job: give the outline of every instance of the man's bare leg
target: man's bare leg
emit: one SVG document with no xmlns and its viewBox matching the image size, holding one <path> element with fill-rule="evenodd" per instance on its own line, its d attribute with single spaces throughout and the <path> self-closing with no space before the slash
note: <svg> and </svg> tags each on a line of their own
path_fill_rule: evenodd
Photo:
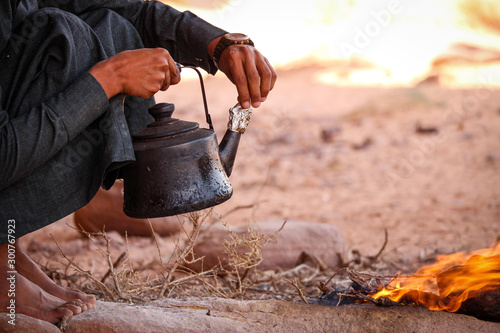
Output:
<svg viewBox="0 0 500 333">
<path fill-rule="evenodd" d="M 67 289 L 60 286 L 50 279 L 29 256 L 22 251 L 19 245 L 19 239 L 16 242 L 16 266 L 17 272 L 41 288 L 48 293 L 61 299 L 66 301 L 79 300 L 83 303 L 82 311 L 95 308 L 96 300 L 95 296 L 87 294 L 75 289 Z"/>
<path fill-rule="evenodd" d="M 15 300 L 15 312 L 18 314 L 23 314 L 53 323 L 55 323 L 65 317 L 69 317 L 82 311 L 83 302 L 80 299 L 74 300 L 68 302 L 48 293 L 35 284 L 18 273 L 10 273 L 14 270 L 8 264 L 8 244 L 4 244 L 0 246 L 0 312 L 8 312 L 7 307 L 11 305 L 11 300 Z"/>
</svg>

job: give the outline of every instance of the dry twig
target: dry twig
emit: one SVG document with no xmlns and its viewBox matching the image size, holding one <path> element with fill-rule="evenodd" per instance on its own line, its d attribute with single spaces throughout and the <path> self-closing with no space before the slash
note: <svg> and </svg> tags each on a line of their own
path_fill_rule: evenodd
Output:
<svg viewBox="0 0 500 333">
<path fill-rule="evenodd" d="M 115 301 L 117 300 L 113 292 L 103 283 L 97 279 L 88 271 L 86 271 L 80 268 L 73 260 L 66 256 L 66 255 L 58 243 L 55 239 L 51 233 L 52 238 L 59 250 L 61 255 L 68 261 L 67 267 L 70 267 L 75 270 L 83 274 L 90 279 L 96 283 L 102 290 L 106 291 L 111 298 Z"/>
<path fill-rule="evenodd" d="M 297 282 L 295 278 L 293 281 L 287 280 L 289 279 L 284 279 L 285 281 L 289 283 L 297 290 L 302 301 L 307 304 L 309 303 L 306 299 L 300 287 L 299 287 Z"/>
<path fill-rule="evenodd" d="M 189 215 L 190 219 L 194 226 L 194 228 L 188 236 L 187 240 L 182 248 L 179 248 L 177 243 L 176 246 L 176 251 L 178 254 L 173 264 L 170 268 L 165 278 L 161 289 L 158 295 L 158 298 L 162 297 L 165 293 L 168 287 L 172 284 L 171 279 L 174 273 L 178 268 L 181 264 L 194 262 L 187 259 L 189 255 L 193 255 L 193 248 L 197 240 L 202 227 L 203 223 L 210 214 L 212 210 L 208 210 L 203 217 L 198 213 L 192 213 Z"/>
</svg>

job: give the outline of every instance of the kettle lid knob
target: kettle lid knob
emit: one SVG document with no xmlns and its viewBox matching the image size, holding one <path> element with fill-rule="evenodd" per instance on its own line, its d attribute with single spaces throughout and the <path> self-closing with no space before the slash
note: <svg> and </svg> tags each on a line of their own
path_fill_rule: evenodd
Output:
<svg viewBox="0 0 500 333">
<path fill-rule="evenodd" d="M 175 109 L 174 104 L 168 103 L 158 103 L 148 109 L 149 113 L 154 117 L 155 121 L 151 123 L 138 132 L 132 135 L 135 143 L 144 140 L 161 139 L 178 134 L 188 132 L 199 128 L 199 124 L 194 122 L 184 121 L 171 117 Z"/>
<path fill-rule="evenodd" d="M 156 121 L 161 121 L 166 120 L 171 117 L 175 109 L 175 105 L 170 103 L 158 103 L 148 109 L 149 113 L 154 117 Z"/>
</svg>

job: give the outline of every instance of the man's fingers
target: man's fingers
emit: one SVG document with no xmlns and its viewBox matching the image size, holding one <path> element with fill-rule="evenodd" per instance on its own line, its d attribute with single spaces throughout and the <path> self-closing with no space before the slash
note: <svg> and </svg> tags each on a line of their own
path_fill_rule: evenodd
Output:
<svg viewBox="0 0 500 333">
<path fill-rule="evenodd" d="M 180 83 L 180 72 L 175 62 L 166 49 L 162 48 L 146 49 L 131 50 L 121 52 L 114 56 L 93 66 L 89 71 L 98 81 L 101 85 L 109 98 L 121 93 L 146 98 L 150 97 L 160 90 L 166 90 L 170 85 Z"/>
<path fill-rule="evenodd" d="M 257 64 L 257 68 L 259 72 L 261 79 L 260 92 L 261 98 L 261 102 L 265 101 L 270 91 L 273 87 L 276 79 L 274 74 L 275 74 L 273 69 L 264 57 L 263 57 L 262 61 Z"/>
<path fill-rule="evenodd" d="M 167 55 L 167 59 L 168 65 L 165 71 L 164 75 L 165 75 L 163 84 L 161 88 L 162 92 L 168 89 L 170 85 L 174 85 L 179 83 L 181 79 L 180 71 L 179 68 L 176 63 L 173 59 L 168 53 Z"/>
<path fill-rule="evenodd" d="M 164 80 L 162 85 L 160 89 L 160 90 L 164 91 L 168 89 L 168 88 L 171 84 L 171 77 L 170 70 L 167 66 L 167 68 L 164 74 Z"/>
<path fill-rule="evenodd" d="M 274 87 L 277 80 L 277 74 L 276 72 L 270 63 L 267 58 L 264 57 L 264 60 L 266 63 L 271 72 L 271 82 L 270 89 L 271 91 Z"/>
<path fill-rule="evenodd" d="M 179 83 L 181 79 L 181 76 L 179 68 L 174 60 L 169 56 L 168 62 L 169 64 L 169 70 L 171 81 L 171 85 L 174 85 Z"/>
<path fill-rule="evenodd" d="M 242 107 L 247 108 L 251 106 L 257 108 L 267 97 L 269 93 L 273 88 L 275 84 L 277 76 L 273 68 L 267 59 L 257 50 L 251 46 L 243 45 L 235 45 L 227 48 L 227 51 L 222 53 L 219 63 L 221 70 L 223 70 L 231 81 L 235 84 L 238 92 L 238 100 Z"/>
<path fill-rule="evenodd" d="M 162 84 L 160 90 L 164 91 L 168 89 L 170 85 L 174 85 L 180 82 L 180 72 L 175 61 L 170 55 L 168 51 L 164 49 L 160 49 L 163 65 L 162 63 L 161 70 L 163 71 L 164 79 Z"/>
<path fill-rule="evenodd" d="M 244 65 L 246 78 L 246 82 L 250 94 L 251 102 L 252 106 L 256 108 L 260 106 L 261 102 L 261 78 L 258 70 L 256 66 L 255 57 L 254 52 L 249 52 L 254 50 L 247 48 L 246 49 L 244 61 Z"/>
<path fill-rule="evenodd" d="M 229 58 L 231 71 L 231 75 L 238 92 L 238 100 L 243 108 L 249 108 L 251 105 L 256 108 L 260 106 L 261 102 L 261 93 L 260 84 L 261 79 L 255 61 L 255 57 L 253 48 L 241 47 L 240 48 L 229 51 Z"/>
<path fill-rule="evenodd" d="M 250 95 L 247 82 L 247 78 L 245 73 L 245 69 L 241 58 L 239 52 L 231 50 L 228 55 L 229 59 L 228 60 L 230 64 L 229 68 L 230 68 L 232 79 L 233 77 L 233 82 L 236 86 L 238 94 L 238 101 L 243 108 L 250 108 Z"/>
</svg>

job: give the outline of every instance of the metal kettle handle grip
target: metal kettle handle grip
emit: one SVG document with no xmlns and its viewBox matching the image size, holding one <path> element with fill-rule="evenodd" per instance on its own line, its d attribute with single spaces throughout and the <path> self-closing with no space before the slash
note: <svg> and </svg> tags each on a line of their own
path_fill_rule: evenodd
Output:
<svg viewBox="0 0 500 333">
<path fill-rule="evenodd" d="M 200 82 L 202 95 L 206 119 L 206 121 L 208 124 L 210 129 L 214 131 L 214 128 L 212 122 L 211 117 L 208 110 L 208 106 L 204 84 L 201 72 L 195 67 L 193 66 L 188 65 L 184 65 L 177 63 L 177 67 L 179 68 L 180 72 L 182 68 L 189 68 L 195 70 L 198 75 Z"/>
</svg>

